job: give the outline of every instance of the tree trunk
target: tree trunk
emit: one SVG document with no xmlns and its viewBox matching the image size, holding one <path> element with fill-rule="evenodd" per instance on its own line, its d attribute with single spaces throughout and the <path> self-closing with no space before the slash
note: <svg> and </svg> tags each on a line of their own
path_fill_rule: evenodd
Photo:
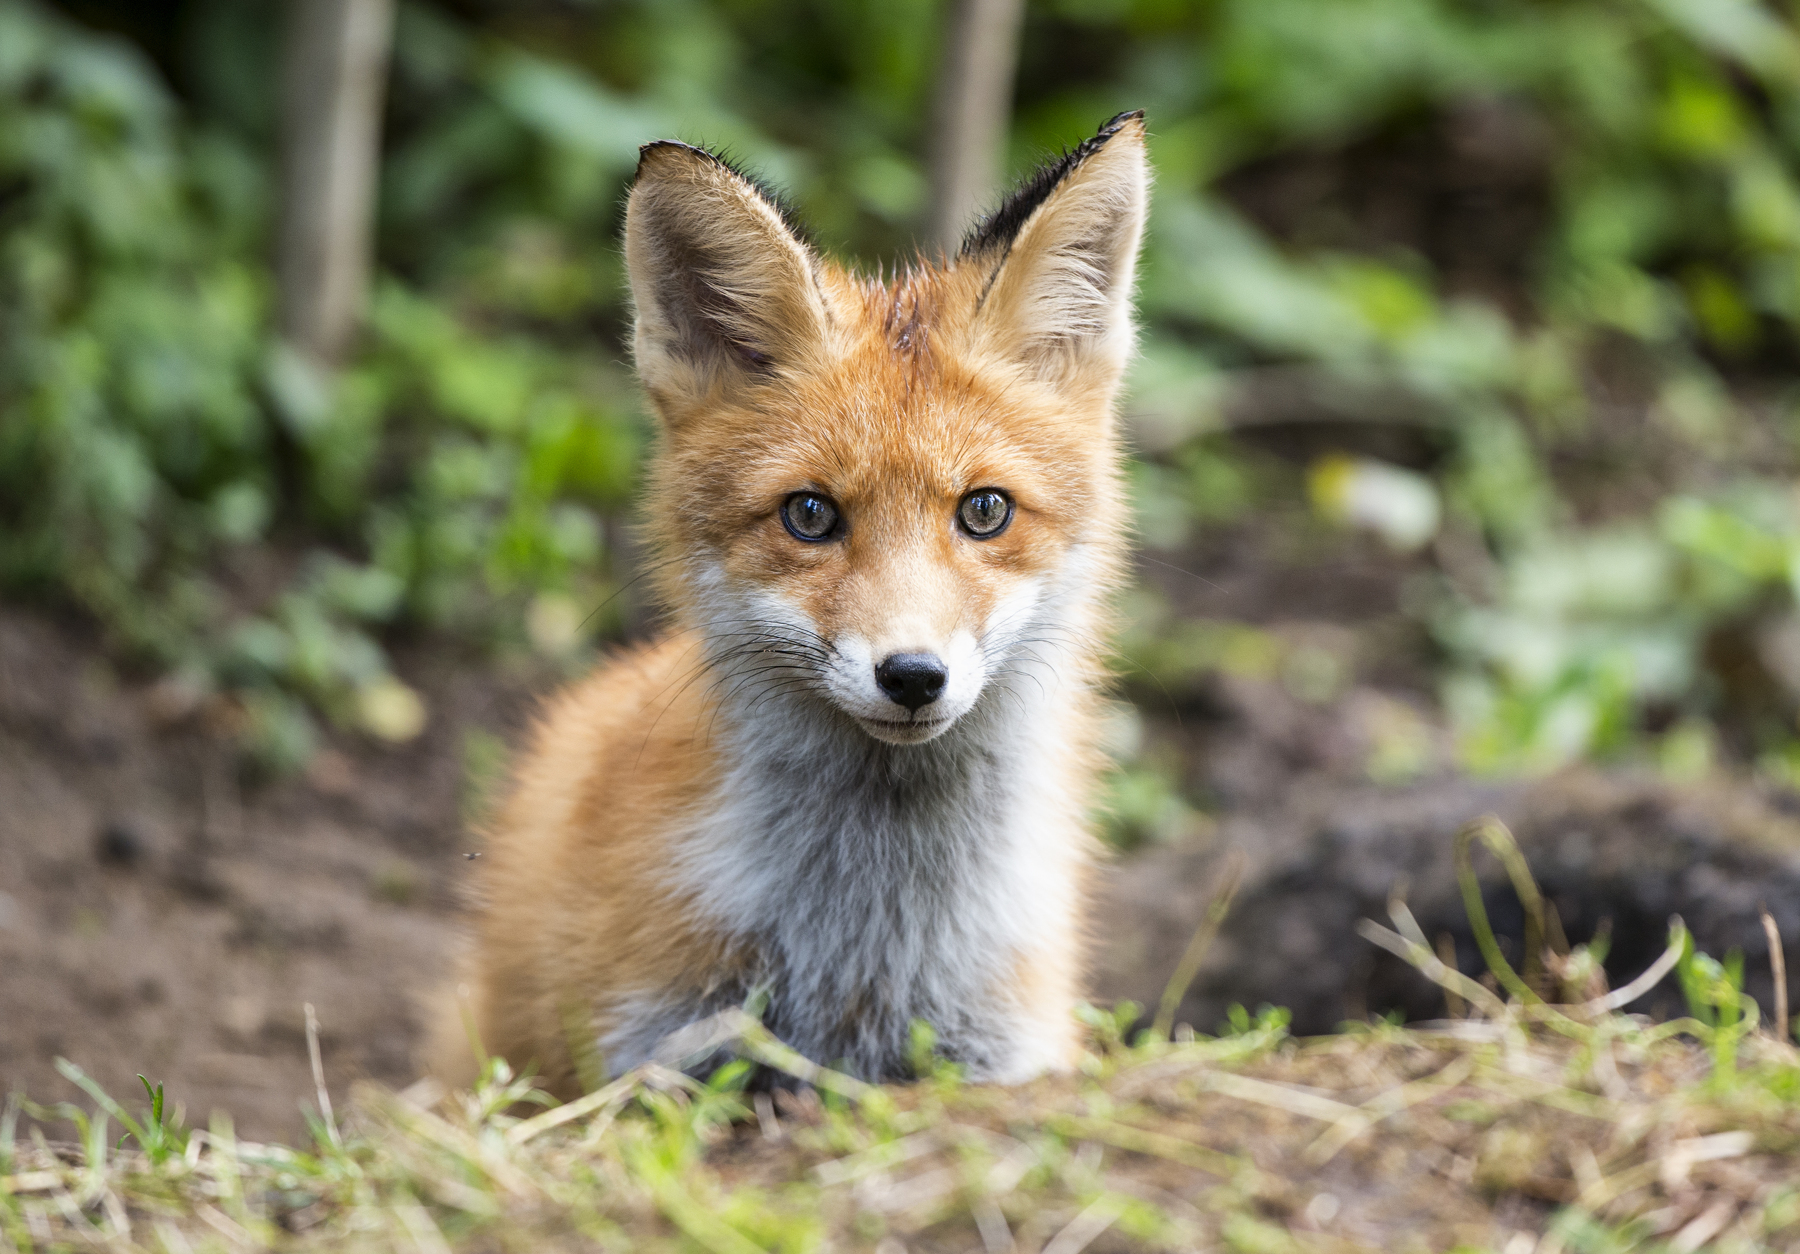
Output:
<svg viewBox="0 0 1800 1254">
<path fill-rule="evenodd" d="M 292 0 L 283 64 L 281 218 L 278 264 L 280 330 L 286 342 L 322 367 L 336 365 L 348 347 L 364 305 L 370 265 L 383 95 L 394 20 L 393 0 Z"/>
<path fill-rule="evenodd" d="M 953 255 L 976 215 L 1000 185 L 1024 9 L 1023 0 L 949 0 L 933 119 L 931 236 L 946 255 Z"/>
</svg>

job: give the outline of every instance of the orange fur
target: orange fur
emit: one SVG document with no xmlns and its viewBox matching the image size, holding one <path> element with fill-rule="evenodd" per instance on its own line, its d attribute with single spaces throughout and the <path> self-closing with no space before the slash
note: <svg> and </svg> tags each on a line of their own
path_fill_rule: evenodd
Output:
<svg viewBox="0 0 1800 1254">
<path fill-rule="evenodd" d="M 1072 1064 L 1077 1046 L 1070 1012 L 1081 983 L 1081 901 L 1092 853 L 1086 817 L 1096 773 L 1107 598 L 1120 573 L 1125 525 L 1113 404 L 1130 343 L 1129 295 L 1147 180 L 1140 118 L 1117 119 L 953 259 L 883 281 L 858 277 L 813 255 L 762 191 L 705 152 L 668 144 L 647 147 L 627 213 L 626 248 L 638 313 L 637 364 L 664 428 L 647 491 L 646 521 L 674 630 L 659 643 L 619 655 L 548 705 L 492 830 L 467 989 L 483 1045 L 571 1091 L 580 1050 L 597 1041 L 615 1068 L 644 1055 L 653 1034 L 761 988 L 779 1029 L 878 1078 L 893 1074 L 895 1024 L 935 1012 L 946 1049 L 999 1080 Z M 947 658 L 944 698 L 919 710 L 884 704 L 868 667 L 897 652 Z M 815 544 L 788 532 L 781 511 L 799 491 L 826 498 L 843 517 L 842 534 Z M 1011 497 L 1011 523 L 983 540 L 956 525 L 960 502 L 984 487 Z M 468 1048 L 452 1028 L 434 1069 L 466 1079 Z"/>
</svg>

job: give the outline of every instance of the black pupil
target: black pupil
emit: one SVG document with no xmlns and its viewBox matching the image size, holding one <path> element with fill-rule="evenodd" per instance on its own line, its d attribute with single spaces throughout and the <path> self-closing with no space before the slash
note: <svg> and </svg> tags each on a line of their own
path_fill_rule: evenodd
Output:
<svg viewBox="0 0 1800 1254">
<path fill-rule="evenodd" d="M 1004 521 L 1006 510 L 1005 498 L 996 493 L 978 493 L 968 498 L 964 508 L 965 522 L 973 532 L 982 533 L 994 530 Z"/>
<path fill-rule="evenodd" d="M 820 497 L 807 495 L 795 498 L 789 505 L 789 516 L 794 528 L 802 534 L 811 537 L 820 537 L 830 530 L 835 521 L 835 510 Z"/>
</svg>

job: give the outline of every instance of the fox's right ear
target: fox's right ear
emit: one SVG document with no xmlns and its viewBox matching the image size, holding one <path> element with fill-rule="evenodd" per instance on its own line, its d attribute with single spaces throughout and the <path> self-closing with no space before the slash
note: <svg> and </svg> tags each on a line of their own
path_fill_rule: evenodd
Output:
<svg viewBox="0 0 1800 1254">
<path fill-rule="evenodd" d="M 827 316 L 815 275 L 815 259 L 774 198 L 722 159 L 696 147 L 665 141 L 644 146 L 626 210 L 625 251 L 635 310 L 635 353 L 639 376 L 667 419 L 723 390 L 765 381 L 819 350 Z"/>
</svg>

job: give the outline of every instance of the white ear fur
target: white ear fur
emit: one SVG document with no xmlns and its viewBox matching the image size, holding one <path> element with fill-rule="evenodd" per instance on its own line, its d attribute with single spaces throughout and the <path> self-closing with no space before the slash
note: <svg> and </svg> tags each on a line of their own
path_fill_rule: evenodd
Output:
<svg viewBox="0 0 1800 1254">
<path fill-rule="evenodd" d="M 626 257 L 635 310 L 635 356 L 641 380 L 669 417 L 668 405 L 703 400 L 716 386 L 733 387 L 766 380 L 820 347 L 827 315 L 814 275 L 815 259 L 772 200 L 746 177 L 705 151 L 670 141 L 645 146 L 627 206 L 625 233 Z"/>
<path fill-rule="evenodd" d="M 974 233 L 963 249 L 963 261 L 992 266 L 976 322 L 981 347 L 1021 363 L 1040 377 L 1069 386 L 1110 388 L 1118 383 L 1134 344 L 1132 297 L 1135 269 L 1146 213 L 1149 178 L 1142 113 L 1121 114 L 1067 157 L 1041 172 Z"/>
</svg>

